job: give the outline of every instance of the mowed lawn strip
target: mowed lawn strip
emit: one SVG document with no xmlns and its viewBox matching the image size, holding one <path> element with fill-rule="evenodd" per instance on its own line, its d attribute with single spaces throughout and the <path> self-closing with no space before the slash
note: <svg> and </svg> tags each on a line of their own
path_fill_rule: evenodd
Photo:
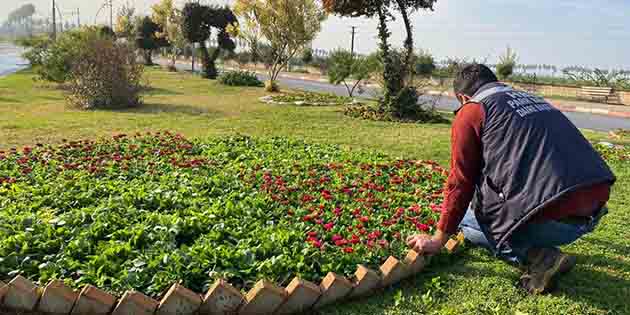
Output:
<svg viewBox="0 0 630 315">
<path fill-rule="evenodd" d="M 190 138 L 223 135 L 243 134 L 260 137 L 277 136 L 289 136 L 311 142 L 337 144 L 359 149 L 378 149 L 398 156 L 437 160 L 444 165 L 448 160 L 449 125 L 421 125 L 363 121 L 343 116 L 341 107 L 302 107 L 287 105 L 270 105 L 259 102 L 258 98 L 267 95 L 261 88 L 228 87 L 183 73 L 172 73 L 150 68 L 146 76 L 152 87 L 145 97 L 145 105 L 132 109 L 113 111 L 81 111 L 68 108 L 65 104 L 62 91 L 47 83 L 33 81 L 35 75 L 26 71 L 0 79 L 0 149 L 7 149 L 14 146 L 33 145 L 37 143 L 59 143 L 63 139 L 91 138 L 121 133 L 167 130 L 182 133 Z"/>
<path fill-rule="evenodd" d="M 339 107 L 308 107 L 274 106 L 259 103 L 257 98 L 266 94 L 260 88 L 245 89 L 219 86 L 215 83 L 184 74 L 175 74 L 152 69 L 146 75 L 154 88 L 145 98 L 146 106 L 130 110 L 82 112 L 65 108 L 62 91 L 33 80 L 33 74 L 27 71 L 0 79 L 0 147 L 6 149 L 15 146 L 32 145 L 38 142 L 59 143 L 63 139 L 75 139 L 140 131 L 169 129 L 193 138 L 240 133 L 259 137 L 288 136 L 316 143 L 335 143 L 357 150 L 376 149 L 394 156 L 435 160 L 447 166 L 449 158 L 449 126 L 400 124 L 363 121 L 344 117 Z M 324 309 L 323 314 L 515 314 L 630 314 L 630 242 L 627 223 L 630 218 L 630 165 L 626 162 L 615 162 L 613 168 L 619 178 L 610 203 L 610 213 L 596 232 L 564 250 L 578 257 L 578 267 L 560 283 L 557 293 L 540 297 L 527 296 L 515 286 L 520 274 L 516 269 L 497 261 L 479 249 L 471 249 L 455 256 L 437 256 L 423 274 L 365 300 Z M 593 141 L 607 140 L 607 135 L 602 133 L 584 132 Z"/>
</svg>

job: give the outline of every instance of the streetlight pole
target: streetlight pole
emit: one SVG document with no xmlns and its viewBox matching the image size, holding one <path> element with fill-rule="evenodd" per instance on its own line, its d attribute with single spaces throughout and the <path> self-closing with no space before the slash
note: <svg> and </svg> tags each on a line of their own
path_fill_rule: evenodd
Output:
<svg viewBox="0 0 630 315">
<path fill-rule="evenodd" d="M 56 7 L 55 0 L 52 0 L 52 37 L 54 41 L 56 38 Z"/>
<path fill-rule="evenodd" d="M 113 30 L 113 0 L 109 0 L 110 12 L 110 29 Z"/>
<path fill-rule="evenodd" d="M 357 27 L 356 26 L 352 26 L 352 32 L 351 49 L 351 56 L 354 56 L 355 40 L 355 36 Z"/>
</svg>

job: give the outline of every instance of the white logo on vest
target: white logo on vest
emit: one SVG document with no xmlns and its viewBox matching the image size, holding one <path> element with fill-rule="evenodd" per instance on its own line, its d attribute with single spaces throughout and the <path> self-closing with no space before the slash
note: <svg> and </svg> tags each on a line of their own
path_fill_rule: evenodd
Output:
<svg viewBox="0 0 630 315">
<path fill-rule="evenodd" d="M 544 98 L 526 93 L 522 92 L 515 91 L 511 91 L 506 94 L 512 99 L 507 102 L 510 107 L 514 109 L 519 116 L 524 118 L 525 117 L 532 114 L 550 111 L 558 110 L 544 100 Z"/>
</svg>

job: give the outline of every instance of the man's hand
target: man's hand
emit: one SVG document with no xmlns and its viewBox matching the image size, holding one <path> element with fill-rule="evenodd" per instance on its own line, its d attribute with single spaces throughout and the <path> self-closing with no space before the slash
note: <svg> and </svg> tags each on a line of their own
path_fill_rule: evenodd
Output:
<svg viewBox="0 0 630 315">
<path fill-rule="evenodd" d="M 439 253 L 444 246 L 448 241 L 448 235 L 438 230 L 438 231 L 433 237 L 427 234 L 420 234 L 411 236 L 407 238 L 407 245 L 413 249 L 420 254 L 429 255 L 433 255 Z"/>
</svg>

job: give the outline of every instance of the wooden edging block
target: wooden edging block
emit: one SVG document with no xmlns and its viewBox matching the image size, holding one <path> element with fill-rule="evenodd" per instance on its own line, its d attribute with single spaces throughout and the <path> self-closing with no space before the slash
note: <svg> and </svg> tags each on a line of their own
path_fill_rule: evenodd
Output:
<svg viewBox="0 0 630 315">
<path fill-rule="evenodd" d="M 381 264 L 380 270 L 383 275 L 382 285 L 386 287 L 397 283 L 409 275 L 409 272 L 405 265 L 393 256 L 390 256 L 382 266 Z"/>
<path fill-rule="evenodd" d="M 8 285 L 0 281 L 0 305 L 2 305 L 3 299 L 6 294 L 8 291 Z"/>
<path fill-rule="evenodd" d="M 311 308 L 316 302 L 321 295 L 320 287 L 310 282 L 302 280 L 296 277 L 290 283 L 285 290 L 287 297 L 286 301 L 282 304 L 275 314 L 284 315 L 301 313 Z"/>
<path fill-rule="evenodd" d="M 455 238 L 456 239 L 449 239 L 449 240 L 445 246 L 445 247 L 449 254 L 452 254 L 456 252 L 465 242 L 465 236 L 461 231 L 460 234 L 459 232 Z"/>
<path fill-rule="evenodd" d="M 159 304 L 156 315 L 192 315 L 200 308 L 202 301 L 201 296 L 177 283 L 173 284 Z"/>
<path fill-rule="evenodd" d="M 53 280 L 45 287 L 37 309 L 40 312 L 51 314 L 70 314 L 71 311 L 79 295 L 79 293 L 66 286 L 61 280 Z"/>
<path fill-rule="evenodd" d="M 320 298 L 314 307 L 317 308 L 323 307 L 346 297 L 350 292 L 353 288 L 353 284 L 348 280 L 344 277 L 338 275 L 334 273 L 330 272 L 322 281 L 320 287 L 322 294 Z"/>
<path fill-rule="evenodd" d="M 209 290 L 204 297 L 199 312 L 201 314 L 218 315 L 233 314 L 237 312 L 238 308 L 242 305 L 244 298 L 240 291 L 236 289 L 224 280 L 218 280 Z"/>
<path fill-rule="evenodd" d="M 39 288 L 29 280 L 19 275 L 9 282 L 7 291 L 5 295 L 3 305 L 10 309 L 25 311 L 33 311 L 39 299 L 40 295 Z"/>
<path fill-rule="evenodd" d="M 407 254 L 404 260 L 404 263 L 406 267 L 408 272 L 408 276 L 414 275 L 418 273 L 423 270 L 426 264 L 424 257 L 413 250 L 410 250 Z"/>
<path fill-rule="evenodd" d="M 262 315 L 271 314 L 279 308 L 286 298 L 286 294 L 283 289 L 265 280 L 261 280 L 248 292 L 245 298 L 245 302 L 239 309 L 238 315 Z"/>
<path fill-rule="evenodd" d="M 359 265 L 354 275 L 353 289 L 350 295 L 350 298 L 355 298 L 364 296 L 370 293 L 375 289 L 377 289 L 380 285 L 382 280 L 380 275 L 375 271 L 368 268 L 362 265 Z"/>
<path fill-rule="evenodd" d="M 153 299 L 148 297 L 140 292 L 134 291 L 127 291 L 120 300 L 116 307 L 112 313 L 112 315 L 153 315 L 157 308 L 159 303 Z"/>
<path fill-rule="evenodd" d="M 117 298 L 91 285 L 86 285 L 81 291 L 77 300 L 72 310 L 72 315 L 105 315 L 111 313 Z"/>
</svg>

